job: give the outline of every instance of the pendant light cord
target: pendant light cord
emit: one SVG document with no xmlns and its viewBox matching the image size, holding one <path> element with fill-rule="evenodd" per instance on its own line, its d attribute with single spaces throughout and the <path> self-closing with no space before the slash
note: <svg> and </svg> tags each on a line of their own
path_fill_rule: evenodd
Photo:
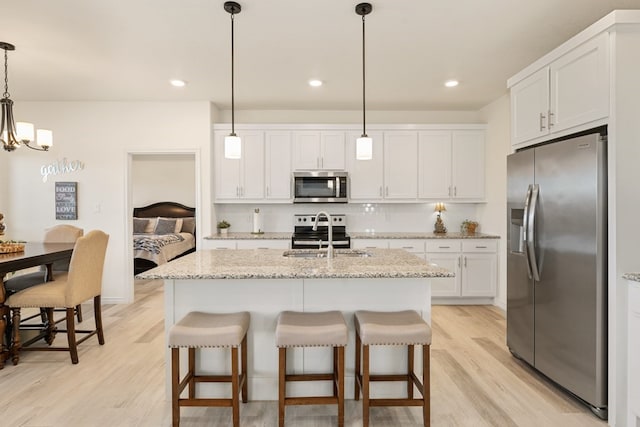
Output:
<svg viewBox="0 0 640 427">
<path fill-rule="evenodd" d="M 362 136 L 365 137 L 367 136 L 366 131 L 366 117 L 365 100 L 366 102 L 365 93 L 365 17 L 363 14 L 362 19 L 362 88 L 363 110 L 363 132 Z"/>
<path fill-rule="evenodd" d="M 231 135 L 235 136 L 235 132 L 234 125 L 235 121 L 234 112 L 235 108 L 234 107 L 234 13 L 231 13 L 231 69 L 232 75 L 231 79 L 232 99 L 232 130 Z"/>
<path fill-rule="evenodd" d="M 8 56 L 7 49 L 5 49 L 4 52 L 4 68 L 5 80 L 4 78 L 5 87 L 3 97 L 4 98 L 6 99 L 10 97 L 10 95 L 8 91 Z"/>
</svg>

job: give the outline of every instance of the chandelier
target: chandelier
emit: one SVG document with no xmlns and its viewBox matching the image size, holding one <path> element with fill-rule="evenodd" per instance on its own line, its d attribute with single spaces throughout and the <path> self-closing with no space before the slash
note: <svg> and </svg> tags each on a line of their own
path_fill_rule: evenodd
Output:
<svg viewBox="0 0 640 427">
<path fill-rule="evenodd" d="M 0 48 L 4 50 L 4 93 L 0 100 L 1 108 L 0 137 L 4 150 L 9 151 L 13 151 L 18 148 L 23 144 L 30 149 L 41 151 L 47 151 L 53 144 L 52 130 L 38 129 L 34 136 L 34 124 L 23 122 L 15 122 L 13 114 L 13 102 L 10 98 L 8 87 L 8 51 L 15 51 L 15 46 L 6 42 L 0 42 Z M 30 142 L 37 141 L 38 147 L 31 146 Z"/>
</svg>

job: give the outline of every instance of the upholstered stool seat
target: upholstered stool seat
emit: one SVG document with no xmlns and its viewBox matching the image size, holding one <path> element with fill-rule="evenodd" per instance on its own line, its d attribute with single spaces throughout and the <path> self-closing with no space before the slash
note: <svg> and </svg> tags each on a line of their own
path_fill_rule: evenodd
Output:
<svg viewBox="0 0 640 427">
<path fill-rule="evenodd" d="M 430 347 L 432 335 L 431 328 L 415 311 L 408 310 L 394 312 L 360 311 L 355 312 L 356 346 L 355 381 L 355 400 L 359 400 L 361 388 L 363 397 L 363 427 L 369 426 L 369 406 L 423 406 L 424 426 L 430 426 Z M 407 373 L 399 375 L 382 374 L 378 375 L 370 375 L 369 356 L 369 348 L 373 345 L 400 345 L 408 347 L 407 366 Z M 407 397 L 392 399 L 370 399 L 370 381 L 403 381 L 407 383 Z M 423 379 L 421 383 L 414 371 L 414 345 L 423 345 Z M 413 393 L 414 385 L 422 395 L 422 399 L 413 399 Z"/>
<path fill-rule="evenodd" d="M 173 426 L 180 426 L 180 406 L 201 406 L 232 407 L 233 426 L 239 427 L 239 399 L 238 395 L 241 389 L 243 403 L 248 401 L 248 388 L 246 371 L 247 361 L 247 333 L 250 323 L 250 316 L 248 312 L 228 313 L 213 313 L 191 312 L 170 328 L 168 339 L 168 345 L 171 349 L 172 373 L 172 408 Z M 195 371 L 195 352 L 196 348 L 231 348 L 231 375 L 198 375 Z M 227 399 L 195 398 L 195 385 L 199 382 L 228 382 L 232 384 L 232 397 Z M 180 377 L 179 348 L 188 348 L 188 372 L 181 381 Z M 179 394 L 189 385 L 188 398 L 181 398 Z M 241 347 L 241 364 L 239 360 L 238 347 Z"/>
<path fill-rule="evenodd" d="M 279 314 L 276 329 L 276 345 L 279 349 L 279 426 L 284 427 L 285 411 L 286 405 L 338 404 L 338 426 L 344 426 L 344 349 L 348 340 L 347 326 L 343 316 L 339 311 L 318 312 L 302 312 L 286 311 Z M 317 346 L 333 347 L 333 369 L 331 373 L 297 374 L 299 375 L 286 374 L 286 360 L 287 348 L 292 347 L 319 347 Z M 287 381 L 333 381 L 333 396 L 286 397 L 286 385 Z"/>
</svg>

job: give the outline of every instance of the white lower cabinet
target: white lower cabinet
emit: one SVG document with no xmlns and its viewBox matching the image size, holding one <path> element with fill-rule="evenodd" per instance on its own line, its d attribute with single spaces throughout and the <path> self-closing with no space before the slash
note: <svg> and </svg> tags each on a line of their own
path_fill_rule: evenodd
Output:
<svg viewBox="0 0 640 427">
<path fill-rule="evenodd" d="M 237 249 L 282 249 L 284 250 L 289 249 L 290 244 L 290 240 L 272 239 L 256 239 L 254 240 L 237 240 Z"/>
<path fill-rule="evenodd" d="M 219 250 L 236 249 L 236 241 L 229 239 L 203 239 L 200 249 L 209 250 Z"/>
<path fill-rule="evenodd" d="M 289 249 L 290 241 L 282 239 L 203 239 L 202 248 L 200 249 L 226 250 L 231 249 L 282 249 L 284 250 Z"/>
<path fill-rule="evenodd" d="M 414 254 L 424 260 L 426 259 L 425 246 L 425 239 L 389 239 L 389 249 L 403 249 L 410 253 Z"/>
<path fill-rule="evenodd" d="M 480 297 L 491 298 L 495 297 L 497 281 L 497 240 L 489 239 L 457 239 L 446 240 L 442 239 L 435 241 L 427 241 L 426 256 L 429 262 L 454 271 L 457 277 L 452 278 L 437 278 L 432 280 L 432 297 Z"/>
<path fill-rule="evenodd" d="M 352 239 L 351 244 L 352 248 L 357 249 L 388 249 L 389 247 L 388 239 Z"/>
</svg>

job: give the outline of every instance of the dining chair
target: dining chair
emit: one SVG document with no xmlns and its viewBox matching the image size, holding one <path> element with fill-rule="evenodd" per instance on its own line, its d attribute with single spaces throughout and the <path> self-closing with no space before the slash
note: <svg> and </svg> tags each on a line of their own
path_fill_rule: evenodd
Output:
<svg viewBox="0 0 640 427">
<path fill-rule="evenodd" d="M 58 276 L 55 281 L 45 282 L 28 288 L 11 295 L 5 303 L 12 310 L 13 330 L 14 338 L 12 348 L 12 359 L 14 364 L 18 364 L 20 352 L 28 350 L 37 351 L 69 351 L 73 365 L 78 363 L 78 355 L 77 346 L 94 335 L 98 336 L 99 345 L 104 345 L 104 338 L 101 314 L 101 293 L 104 262 L 109 235 L 99 230 L 94 230 L 77 239 L 71 259 L 68 273 L 64 273 Z M 21 309 L 26 307 L 45 308 L 50 314 L 54 307 L 64 307 L 66 311 L 66 331 L 67 335 L 68 347 L 22 347 L 20 337 L 20 325 Z M 75 307 L 92 298 L 94 302 L 94 310 L 95 330 L 85 330 L 75 329 L 74 318 Z M 55 325 L 49 321 L 47 334 L 50 338 L 55 336 Z M 77 341 L 76 334 L 87 334 Z"/>
<path fill-rule="evenodd" d="M 45 265 L 41 266 L 39 270 L 34 272 L 21 275 L 14 276 L 4 281 L 5 288 L 8 295 L 12 294 L 52 279 L 58 274 L 67 272 L 69 268 L 69 260 L 52 262 L 50 273 Z M 75 243 L 84 233 L 84 229 L 71 225 L 61 224 L 46 229 L 44 235 L 43 242 L 48 243 Z M 81 306 L 77 305 L 76 312 L 78 322 L 82 322 L 82 317 Z M 40 313 L 43 323 L 46 321 L 46 313 Z M 22 320 L 28 320 L 36 316 L 38 314 Z"/>
</svg>

